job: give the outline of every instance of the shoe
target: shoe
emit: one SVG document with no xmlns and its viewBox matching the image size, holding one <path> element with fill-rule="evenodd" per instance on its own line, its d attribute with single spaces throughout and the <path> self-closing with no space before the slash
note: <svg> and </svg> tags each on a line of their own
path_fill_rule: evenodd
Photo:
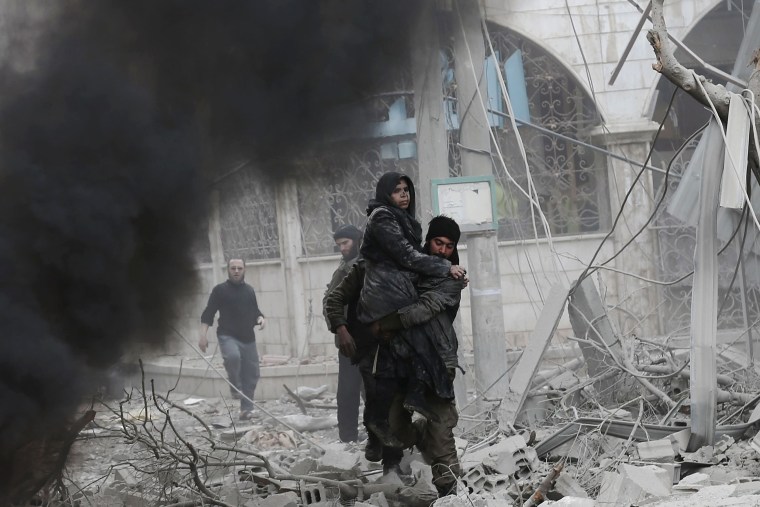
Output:
<svg viewBox="0 0 760 507">
<path fill-rule="evenodd" d="M 375 435 L 384 446 L 396 448 L 404 448 L 405 446 L 391 431 L 388 422 L 384 421 L 379 423 L 371 422 L 367 423 L 367 426 Z"/>
<path fill-rule="evenodd" d="M 364 455 L 366 460 L 372 462 L 378 462 L 382 460 L 383 452 L 383 446 L 379 439 L 373 434 L 375 433 L 370 433 L 365 448 Z"/>
<path fill-rule="evenodd" d="M 242 411 L 240 414 L 239 418 L 241 421 L 245 421 L 250 420 L 253 418 L 253 412 L 251 411 Z"/>
<path fill-rule="evenodd" d="M 410 412 L 417 412 L 428 420 L 434 422 L 440 422 L 440 417 L 435 413 L 431 411 L 425 401 L 424 396 L 419 390 L 412 390 L 407 395 L 403 403 L 403 407 Z"/>
</svg>

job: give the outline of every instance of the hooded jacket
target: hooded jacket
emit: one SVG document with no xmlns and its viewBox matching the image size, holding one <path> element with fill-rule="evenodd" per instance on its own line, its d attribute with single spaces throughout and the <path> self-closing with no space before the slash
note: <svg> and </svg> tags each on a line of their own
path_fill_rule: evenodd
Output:
<svg viewBox="0 0 760 507">
<path fill-rule="evenodd" d="M 422 253 L 421 248 L 422 233 L 421 226 L 414 216 L 416 198 L 413 184 L 408 176 L 394 172 L 384 173 L 377 184 L 375 198 L 369 201 L 367 210 L 368 218 L 361 249 L 361 255 L 365 262 L 365 280 L 360 296 L 357 315 L 360 322 L 370 323 L 417 301 L 417 292 L 415 286 L 419 275 L 438 277 L 446 277 L 450 271 L 451 263 L 447 260 Z M 410 196 L 410 205 L 406 211 L 394 205 L 391 195 L 396 186 L 402 179 L 408 184 Z"/>
</svg>

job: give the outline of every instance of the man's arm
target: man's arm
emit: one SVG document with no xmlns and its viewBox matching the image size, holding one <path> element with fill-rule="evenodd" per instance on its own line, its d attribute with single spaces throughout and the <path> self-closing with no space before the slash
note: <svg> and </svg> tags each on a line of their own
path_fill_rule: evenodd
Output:
<svg viewBox="0 0 760 507">
<path fill-rule="evenodd" d="M 440 313 L 448 309 L 459 305 L 461 298 L 461 292 L 465 285 L 464 280 L 456 280 L 449 278 L 444 278 L 420 295 L 418 301 L 399 310 L 381 319 L 379 323 L 379 332 L 392 333 L 424 323 L 430 320 Z"/>
<path fill-rule="evenodd" d="M 252 291 L 254 311 L 256 315 L 256 321 L 259 326 L 259 330 L 263 330 L 266 324 L 265 318 L 258 305 L 255 289 L 251 285 L 251 291 Z"/>
<path fill-rule="evenodd" d="M 327 294 L 323 301 L 323 312 L 327 320 L 328 325 L 331 332 L 337 333 L 338 327 L 347 325 L 347 321 L 344 310 L 345 306 L 358 299 L 363 285 L 365 271 L 363 262 L 360 261 L 354 264 L 349 272 L 337 286 Z"/>
<path fill-rule="evenodd" d="M 341 261 L 339 267 L 335 270 L 329 283 L 324 294 L 322 302 L 323 308 L 323 315 L 327 325 L 329 329 L 330 323 L 326 310 L 326 301 L 329 294 L 338 286 L 345 276 L 348 270 L 345 266 L 345 261 Z"/>
<path fill-rule="evenodd" d="M 347 327 L 347 323 L 344 307 L 354 301 L 358 300 L 363 284 L 365 272 L 363 262 L 359 261 L 353 265 L 348 273 L 338 285 L 325 297 L 323 310 L 331 331 L 336 334 L 336 339 L 339 350 L 345 357 L 353 357 L 356 352 L 356 344 Z"/>
<path fill-rule="evenodd" d="M 219 308 L 219 298 L 216 286 L 212 291 L 209 297 L 206 308 L 204 310 L 201 315 L 201 324 L 199 332 L 199 338 L 198 345 L 201 351 L 205 353 L 208 345 L 207 333 L 209 328 L 213 325 L 214 318 Z"/>
</svg>

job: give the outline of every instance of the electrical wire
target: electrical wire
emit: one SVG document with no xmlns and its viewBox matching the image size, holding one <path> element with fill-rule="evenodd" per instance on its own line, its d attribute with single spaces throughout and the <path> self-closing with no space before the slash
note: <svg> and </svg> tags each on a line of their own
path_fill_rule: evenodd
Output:
<svg viewBox="0 0 760 507">
<path fill-rule="evenodd" d="M 666 118 L 674 102 L 674 100 L 679 89 L 675 88 L 670 100 L 666 111 L 654 139 L 651 144 L 650 150 L 644 163 L 631 184 L 623 199 L 609 232 L 605 236 L 597 248 L 588 264 L 577 280 L 575 286 L 571 288 L 571 294 L 590 273 L 591 267 L 598 256 L 605 242 L 612 236 L 621 217 L 622 217 L 625 205 L 633 192 L 637 183 L 643 174 L 645 170 L 643 166 L 647 165 L 654 151 L 657 138 L 662 130 Z M 676 154 L 671 160 L 666 171 L 663 194 L 657 206 L 648 219 L 644 227 L 640 228 L 625 245 L 610 258 L 603 265 L 615 258 L 637 237 L 652 220 L 667 191 L 667 181 L 670 168 L 677 155 L 683 150 L 690 140 L 701 131 L 696 131 L 679 149 Z"/>
</svg>

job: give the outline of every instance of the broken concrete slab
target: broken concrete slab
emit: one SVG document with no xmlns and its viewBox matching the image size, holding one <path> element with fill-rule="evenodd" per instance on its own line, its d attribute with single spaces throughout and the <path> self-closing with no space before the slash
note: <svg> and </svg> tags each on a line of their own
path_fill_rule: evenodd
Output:
<svg viewBox="0 0 760 507">
<path fill-rule="evenodd" d="M 498 413 L 499 426 L 502 432 L 509 434 L 523 406 L 534 377 L 540 365 L 541 359 L 556 330 L 564 311 L 565 303 L 568 297 L 568 288 L 560 283 L 552 286 L 536 325 L 520 358 L 512 374 L 507 392 L 500 405 Z"/>
<path fill-rule="evenodd" d="M 645 494 L 639 485 L 617 473 L 604 471 L 599 493 L 596 500 L 596 505 L 600 507 L 627 507 L 638 502 Z"/>
<path fill-rule="evenodd" d="M 303 414 L 294 414 L 290 415 L 282 416 L 278 419 L 299 432 L 310 431 L 316 431 L 324 429 L 328 429 L 337 426 L 337 415 L 322 417 L 314 417 Z"/>
<path fill-rule="evenodd" d="M 695 473 L 684 477 L 671 489 L 681 491 L 697 491 L 711 484 L 709 475 L 704 473 Z"/>
<path fill-rule="evenodd" d="M 341 444 L 336 445 L 334 444 L 327 445 L 322 445 L 325 450 L 325 454 L 320 458 L 317 470 L 322 471 L 338 472 L 344 474 L 352 474 L 355 476 L 359 471 L 359 464 L 361 460 L 361 453 L 357 451 L 351 451 L 347 449 L 345 445 Z"/>
<path fill-rule="evenodd" d="M 672 483 L 672 475 L 665 470 L 655 465 L 649 465 L 639 466 L 627 464 L 620 464 L 619 471 L 621 475 L 638 485 L 643 491 L 649 495 L 657 497 L 665 497 L 671 495 Z"/>
<path fill-rule="evenodd" d="M 636 448 L 640 459 L 644 461 L 669 462 L 673 462 L 677 454 L 677 450 L 674 447 L 673 442 L 669 439 L 660 439 L 636 444 Z"/>
<path fill-rule="evenodd" d="M 555 481 L 553 490 L 565 497 L 588 498 L 588 494 L 578 482 L 571 476 L 567 474 L 560 474 Z"/>
</svg>

